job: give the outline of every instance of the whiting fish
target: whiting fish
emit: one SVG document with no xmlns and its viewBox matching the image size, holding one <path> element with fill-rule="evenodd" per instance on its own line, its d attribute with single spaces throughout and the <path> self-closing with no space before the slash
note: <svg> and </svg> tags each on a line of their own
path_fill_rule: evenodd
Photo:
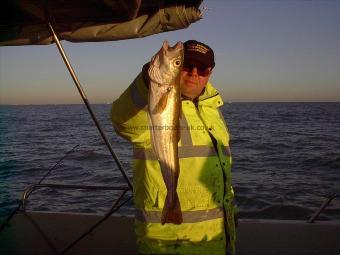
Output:
<svg viewBox="0 0 340 255">
<path fill-rule="evenodd" d="M 179 166 L 178 150 L 179 132 L 180 98 L 180 74 L 183 64 L 184 47 L 181 42 L 177 42 L 175 46 L 170 47 L 167 41 L 164 41 L 161 49 L 152 59 L 148 70 L 149 80 L 149 91 L 148 106 L 149 118 L 152 126 L 151 131 L 151 135 L 152 145 L 160 164 L 163 178 L 167 189 L 167 193 L 163 209 L 161 220 L 161 224 L 169 223 L 182 224 L 182 214 L 178 195 L 176 190 L 180 171 Z"/>
</svg>

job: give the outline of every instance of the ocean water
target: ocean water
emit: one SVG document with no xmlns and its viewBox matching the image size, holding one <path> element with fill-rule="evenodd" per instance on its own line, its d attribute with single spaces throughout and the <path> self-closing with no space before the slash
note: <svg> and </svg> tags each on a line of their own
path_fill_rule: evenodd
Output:
<svg viewBox="0 0 340 255">
<path fill-rule="evenodd" d="M 231 146 L 233 158 L 233 182 L 240 218 L 308 219 L 321 205 L 329 194 L 338 195 L 320 216 L 323 220 L 340 220 L 340 103 L 230 103 L 224 105 L 222 109 L 231 134 Z M 124 180 L 97 130 L 84 105 L 34 105 L 30 106 L 0 106 L 0 217 L 9 214 L 16 206 L 24 190 L 30 185 L 35 184 L 69 151 L 76 146 L 51 172 L 42 183 L 50 183 L 111 186 L 124 185 Z M 92 191 L 56 189 L 44 188 L 33 192 L 26 207 L 31 210 L 71 212 L 102 213 L 108 211 L 117 195 L 116 191 Z M 110 105 L 93 105 L 94 110 L 119 159 L 130 177 L 132 172 L 132 146 L 114 133 L 109 117 Z M 133 214 L 133 205 L 130 200 L 118 213 Z"/>
</svg>

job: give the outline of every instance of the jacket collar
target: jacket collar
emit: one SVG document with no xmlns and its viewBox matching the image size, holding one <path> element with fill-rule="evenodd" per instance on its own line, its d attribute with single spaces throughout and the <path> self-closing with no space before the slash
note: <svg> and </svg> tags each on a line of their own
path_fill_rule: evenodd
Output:
<svg viewBox="0 0 340 255">
<path fill-rule="evenodd" d="M 223 101 L 222 98 L 219 93 L 213 86 L 210 82 L 208 82 L 203 92 L 198 98 L 197 104 L 201 106 L 205 105 L 203 106 L 219 107 L 223 105 Z"/>
<path fill-rule="evenodd" d="M 182 100 L 188 100 L 192 101 L 195 105 L 204 106 L 216 107 L 216 108 L 221 106 L 224 104 L 222 98 L 219 93 L 213 86 L 209 81 L 202 93 L 199 97 L 192 100 L 191 98 L 185 97 L 183 94 L 181 97 Z"/>
</svg>

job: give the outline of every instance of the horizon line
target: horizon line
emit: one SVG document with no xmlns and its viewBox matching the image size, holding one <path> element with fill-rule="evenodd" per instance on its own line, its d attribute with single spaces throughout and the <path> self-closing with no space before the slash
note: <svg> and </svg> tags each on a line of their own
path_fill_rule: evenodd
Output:
<svg viewBox="0 0 340 255">
<path fill-rule="evenodd" d="M 340 103 L 340 99 L 339 101 L 225 101 L 224 104 L 243 103 Z M 57 105 L 85 105 L 85 103 L 32 103 L 16 104 L 18 103 L 9 104 L 5 103 L 5 104 L 0 103 L 0 106 L 30 106 Z M 91 103 L 91 105 L 108 105 L 114 103 L 112 102 L 108 103 Z"/>
</svg>

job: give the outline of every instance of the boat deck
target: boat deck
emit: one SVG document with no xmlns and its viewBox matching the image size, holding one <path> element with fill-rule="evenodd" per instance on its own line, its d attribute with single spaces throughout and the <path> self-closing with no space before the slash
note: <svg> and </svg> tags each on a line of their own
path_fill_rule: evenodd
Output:
<svg viewBox="0 0 340 255">
<path fill-rule="evenodd" d="M 307 223 L 302 221 L 256 220 L 241 219 L 238 226 L 237 255 L 281 255 L 314 255 L 340 255 L 340 221 L 321 221 L 314 223 Z M 58 254 L 103 217 L 98 215 L 61 213 L 29 212 L 25 214 L 18 213 L 0 234 L 0 254 Z M 135 240 L 132 217 L 112 216 L 64 254 L 113 254 L 126 255 L 137 254 Z"/>
</svg>

